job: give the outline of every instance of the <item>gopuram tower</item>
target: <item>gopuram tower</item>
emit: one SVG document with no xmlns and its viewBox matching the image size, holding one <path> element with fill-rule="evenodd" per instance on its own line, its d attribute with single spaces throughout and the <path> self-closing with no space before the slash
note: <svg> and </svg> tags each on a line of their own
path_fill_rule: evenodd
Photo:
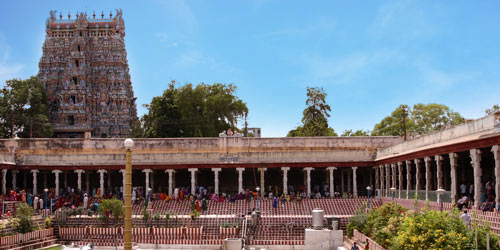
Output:
<svg viewBox="0 0 500 250">
<path fill-rule="evenodd" d="M 125 28 L 121 10 L 117 10 L 115 16 L 111 14 L 88 17 L 86 13 L 77 13 L 74 18 L 69 14 L 64 19 L 61 13 L 58 17 L 55 11 L 51 11 L 46 24 L 46 37 L 43 47 L 43 54 L 39 64 L 39 72 L 38 77 L 45 87 L 52 124 L 56 137 L 64 137 L 77 138 L 84 137 L 86 132 L 90 132 L 92 137 L 123 137 L 130 136 L 133 124 L 137 118 L 136 106 L 129 71 L 124 40 Z"/>
</svg>

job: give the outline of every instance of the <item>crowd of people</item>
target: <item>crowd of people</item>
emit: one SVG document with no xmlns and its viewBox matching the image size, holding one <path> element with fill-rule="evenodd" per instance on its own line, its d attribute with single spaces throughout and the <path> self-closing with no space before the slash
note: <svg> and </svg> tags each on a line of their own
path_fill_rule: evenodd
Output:
<svg viewBox="0 0 500 250">
<path fill-rule="evenodd" d="M 481 205 L 480 209 L 483 211 L 500 211 L 500 206 L 495 209 L 495 196 L 494 183 L 488 180 L 481 189 L 481 195 L 480 197 L 481 201 Z M 468 184 L 462 183 L 459 188 L 461 197 L 457 202 L 457 207 L 461 210 L 465 208 L 469 208 L 472 204 L 474 196 L 474 184 Z"/>
</svg>

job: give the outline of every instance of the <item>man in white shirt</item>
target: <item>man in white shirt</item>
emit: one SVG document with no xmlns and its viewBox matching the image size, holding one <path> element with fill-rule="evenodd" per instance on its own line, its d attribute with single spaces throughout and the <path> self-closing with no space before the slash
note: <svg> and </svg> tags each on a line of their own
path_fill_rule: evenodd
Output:
<svg viewBox="0 0 500 250">
<path fill-rule="evenodd" d="M 468 226 L 469 226 L 470 220 L 470 218 L 468 214 L 467 215 L 467 211 L 464 211 L 464 212 L 461 217 L 462 217 L 462 219 L 465 225 Z"/>
<path fill-rule="evenodd" d="M 83 206 L 86 210 L 88 207 L 88 196 L 86 193 L 84 196 L 83 202 Z"/>
</svg>

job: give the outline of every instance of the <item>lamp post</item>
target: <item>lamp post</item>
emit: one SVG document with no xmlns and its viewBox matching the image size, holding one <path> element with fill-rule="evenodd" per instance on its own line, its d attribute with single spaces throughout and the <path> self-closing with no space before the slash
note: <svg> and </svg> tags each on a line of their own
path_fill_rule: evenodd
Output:
<svg viewBox="0 0 500 250">
<path fill-rule="evenodd" d="M 390 189 L 392 194 L 392 200 L 394 203 L 395 198 L 395 194 L 396 188 L 395 187 L 391 187 Z"/>
<path fill-rule="evenodd" d="M 260 191 L 260 187 L 256 187 L 257 196 L 256 197 L 256 210 L 259 211 L 260 209 L 259 195 Z"/>
<path fill-rule="evenodd" d="M 436 190 L 436 192 L 438 195 L 439 202 L 440 206 L 440 210 L 442 213 L 443 209 L 443 201 L 442 196 L 446 190 L 445 190 L 441 188 L 440 188 Z"/>
<path fill-rule="evenodd" d="M 373 189 L 369 186 L 367 186 L 366 188 L 368 195 L 368 201 L 367 205 L 368 209 L 372 208 L 370 206 L 370 204 L 371 189 Z"/>
<path fill-rule="evenodd" d="M 124 223 L 124 250 L 132 250 L 132 206 L 131 202 L 132 190 L 132 149 L 134 145 L 134 141 L 129 138 L 124 141 L 124 145 L 126 149 L 125 183 L 124 198 L 124 206 L 125 210 Z"/>
<path fill-rule="evenodd" d="M 48 190 L 46 187 L 44 190 L 45 197 L 44 204 L 44 209 L 47 209 L 48 205 L 47 206 L 48 198 Z"/>
</svg>

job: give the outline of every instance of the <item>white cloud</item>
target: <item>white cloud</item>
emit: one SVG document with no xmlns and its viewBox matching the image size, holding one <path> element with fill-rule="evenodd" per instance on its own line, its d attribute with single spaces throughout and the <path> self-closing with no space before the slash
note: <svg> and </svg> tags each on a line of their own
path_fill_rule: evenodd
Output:
<svg viewBox="0 0 500 250">
<path fill-rule="evenodd" d="M 335 83 L 348 83 L 357 75 L 368 68 L 372 68 L 385 63 L 399 60 L 405 55 L 401 55 L 397 49 L 387 50 L 382 49 L 374 52 L 361 52 L 339 57 L 327 57 L 306 55 L 302 56 L 302 62 L 316 80 L 329 80 L 333 79 Z"/>
<path fill-rule="evenodd" d="M 188 69 L 198 67 L 205 67 L 217 72 L 224 73 L 230 73 L 241 72 L 241 70 L 233 66 L 226 64 L 215 59 L 211 56 L 206 55 L 203 51 L 199 50 L 190 50 L 182 53 L 178 56 L 173 58 L 172 63 L 172 67 L 178 69 Z"/>
</svg>

